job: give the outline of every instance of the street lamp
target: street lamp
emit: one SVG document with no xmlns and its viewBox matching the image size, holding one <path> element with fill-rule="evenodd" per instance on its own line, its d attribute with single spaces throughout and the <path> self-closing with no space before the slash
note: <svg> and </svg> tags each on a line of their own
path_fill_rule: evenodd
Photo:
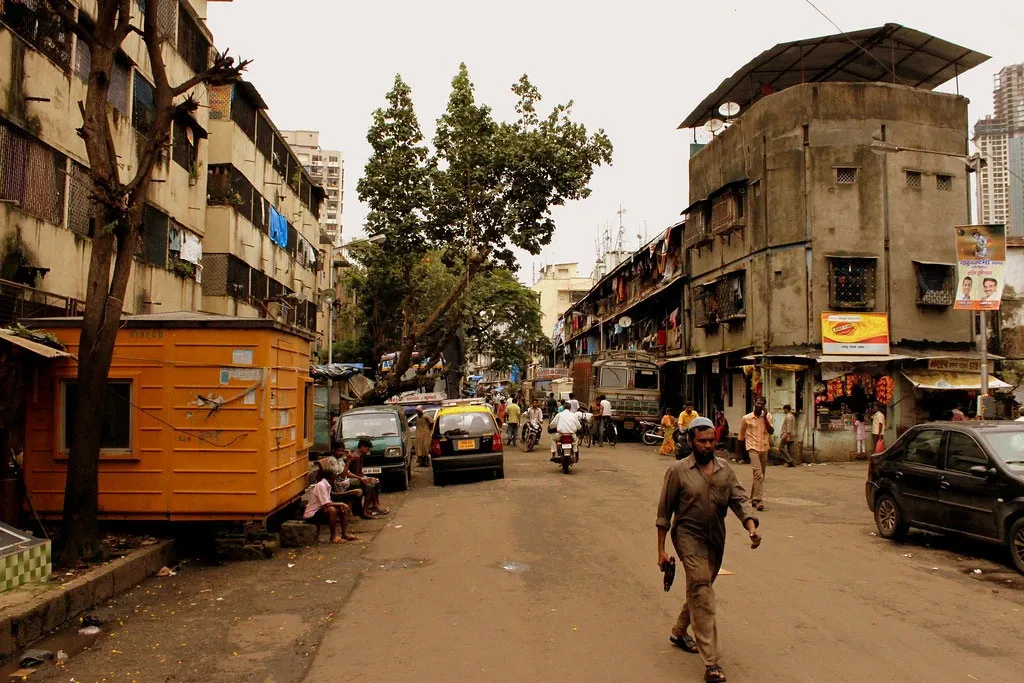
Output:
<svg viewBox="0 0 1024 683">
<path fill-rule="evenodd" d="M 334 315 L 334 303 L 337 297 L 334 286 L 334 255 L 343 250 L 356 246 L 368 244 L 380 244 L 386 241 L 387 237 L 382 232 L 364 239 L 354 240 L 339 246 L 333 246 L 328 249 L 328 288 L 322 298 L 328 303 L 328 365 L 333 364 L 333 337 Z"/>
</svg>

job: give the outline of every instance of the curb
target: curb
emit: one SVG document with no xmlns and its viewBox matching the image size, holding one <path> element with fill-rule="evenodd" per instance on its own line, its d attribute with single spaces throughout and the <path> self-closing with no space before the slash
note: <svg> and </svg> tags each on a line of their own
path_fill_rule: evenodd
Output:
<svg viewBox="0 0 1024 683">
<path fill-rule="evenodd" d="M 163 567 L 172 565 L 176 556 L 173 540 L 168 539 L 135 551 L 95 569 L 65 584 L 57 586 L 10 608 L 0 615 L 0 661 L 5 660 L 48 633 L 60 627 L 86 611 L 135 586 L 156 573 Z"/>
</svg>

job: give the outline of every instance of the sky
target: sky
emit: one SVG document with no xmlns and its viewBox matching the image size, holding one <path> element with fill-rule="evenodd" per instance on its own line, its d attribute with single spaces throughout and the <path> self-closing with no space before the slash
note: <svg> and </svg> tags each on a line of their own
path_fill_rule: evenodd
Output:
<svg viewBox="0 0 1024 683">
<path fill-rule="evenodd" d="M 524 253 L 519 276 L 527 284 L 544 263 L 578 262 L 583 273 L 594 264 L 600 232 L 618 233 L 620 206 L 626 236 L 622 247 L 633 250 L 675 222 L 688 202 L 687 173 L 689 134 L 676 126 L 702 99 L 745 63 L 777 43 L 837 33 L 829 18 L 845 32 L 897 22 L 993 57 L 959 78 L 959 91 L 970 99 L 970 123 L 992 111 L 992 78 L 1001 67 L 1024 61 L 1024 7 L 1019 0 L 987 0 L 984 12 L 940 11 L 941 0 L 812 0 L 828 20 L 806 0 L 722 0 L 710 3 L 633 1 L 624 5 L 564 0 L 521 0 L 515 4 L 462 0 L 351 2 L 336 0 L 236 0 L 209 3 L 207 22 L 218 48 L 252 60 L 247 76 L 268 103 L 271 118 L 280 129 L 319 130 L 322 148 L 342 151 L 345 164 L 343 239 L 361 238 L 366 209 L 357 199 L 356 184 L 371 150 L 365 136 L 373 111 L 381 106 L 397 72 L 409 84 L 424 136 L 431 140 L 436 118 L 443 113 L 459 62 L 466 62 L 479 101 L 492 106 L 496 118 L 512 118 L 514 99 L 509 87 L 525 72 L 545 97 L 541 109 L 573 99 L 575 119 L 593 130 L 604 128 L 614 145 L 613 163 L 594 172 L 591 196 L 554 211 L 557 227 L 551 243 L 537 258 Z M 938 90 L 956 92 L 953 81 Z"/>
</svg>

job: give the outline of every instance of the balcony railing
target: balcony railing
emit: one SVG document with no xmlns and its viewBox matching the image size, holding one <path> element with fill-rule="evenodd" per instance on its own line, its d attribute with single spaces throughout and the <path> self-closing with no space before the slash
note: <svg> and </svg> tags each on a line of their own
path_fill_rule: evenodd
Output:
<svg viewBox="0 0 1024 683">
<path fill-rule="evenodd" d="M 84 315 L 85 303 L 73 298 L 51 293 L 8 280 L 0 280 L 0 325 L 7 326 L 21 319 Z"/>
</svg>

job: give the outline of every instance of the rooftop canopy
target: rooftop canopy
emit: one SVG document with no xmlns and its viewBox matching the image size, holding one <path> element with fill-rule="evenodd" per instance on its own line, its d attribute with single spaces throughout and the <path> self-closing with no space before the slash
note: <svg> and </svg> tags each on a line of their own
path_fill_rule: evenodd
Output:
<svg viewBox="0 0 1024 683">
<path fill-rule="evenodd" d="M 680 125 L 680 129 L 697 128 L 714 118 L 725 119 L 719 108 L 726 103 L 737 103 L 741 114 L 755 101 L 766 94 L 804 83 L 831 82 L 884 82 L 931 90 L 989 59 L 986 55 L 897 24 L 887 24 L 880 27 L 778 44 L 752 60 L 727 79 L 695 108 Z"/>
</svg>

